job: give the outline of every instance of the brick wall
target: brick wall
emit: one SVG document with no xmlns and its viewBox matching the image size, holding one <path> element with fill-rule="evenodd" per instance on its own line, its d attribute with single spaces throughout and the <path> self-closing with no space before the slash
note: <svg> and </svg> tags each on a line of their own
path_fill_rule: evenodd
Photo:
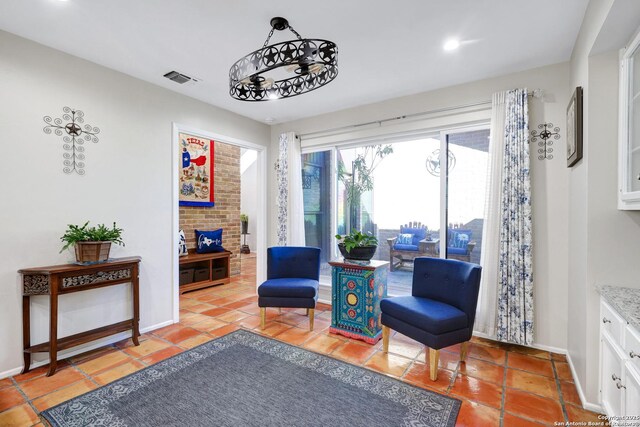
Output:
<svg viewBox="0 0 640 427">
<path fill-rule="evenodd" d="M 184 230 L 186 235 L 188 248 L 195 248 L 196 244 L 194 229 L 211 230 L 223 227 L 223 246 L 232 253 L 230 270 L 231 276 L 240 274 L 240 215 L 241 193 L 240 158 L 240 148 L 232 145 L 215 142 L 215 148 L 214 159 L 215 163 L 214 174 L 214 197 L 215 207 L 200 207 L 180 206 L 179 211 L 179 220 L 180 228 Z"/>
</svg>

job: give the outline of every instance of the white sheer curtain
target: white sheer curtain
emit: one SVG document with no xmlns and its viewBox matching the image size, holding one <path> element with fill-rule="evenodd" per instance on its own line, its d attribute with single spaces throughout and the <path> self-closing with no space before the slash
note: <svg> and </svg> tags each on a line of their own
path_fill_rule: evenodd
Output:
<svg viewBox="0 0 640 427">
<path fill-rule="evenodd" d="M 300 139 L 292 132 L 280 134 L 277 176 L 278 190 L 278 228 L 277 233 L 279 246 L 305 246 L 304 217 L 304 211 L 302 187 L 302 172 Z"/>
<path fill-rule="evenodd" d="M 474 330 L 490 337 L 496 338 L 497 310 L 497 293 L 499 278 L 500 241 L 502 182 L 502 176 L 505 142 L 505 124 L 507 91 L 493 94 L 488 167 L 487 172 L 487 194 L 485 208 L 483 231 L 483 247 L 481 253 L 481 264 L 483 268 Z"/>
</svg>

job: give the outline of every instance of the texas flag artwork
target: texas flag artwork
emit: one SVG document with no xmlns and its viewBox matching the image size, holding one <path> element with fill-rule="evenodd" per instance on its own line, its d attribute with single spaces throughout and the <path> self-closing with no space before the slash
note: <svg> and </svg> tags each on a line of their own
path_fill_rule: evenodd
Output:
<svg viewBox="0 0 640 427">
<path fill-rule="evenodd" d="M 214 206 L 214 141 L 185 133 L 179 133 L 179 149 L 181 157 L 179 175 L 179 206 Z"/>
</svg>

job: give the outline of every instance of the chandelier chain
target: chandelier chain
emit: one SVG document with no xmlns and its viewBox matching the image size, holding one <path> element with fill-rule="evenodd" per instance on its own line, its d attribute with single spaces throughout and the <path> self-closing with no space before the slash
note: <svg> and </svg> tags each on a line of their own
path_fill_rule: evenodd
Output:
<svg viewBox="0 0 640 427">
<path fill-rule="evenodd" d="M 290 25 L 289 24 L 288 29 L 297 36 L 298 40 L 302 40 L 302 38 L 300 34 Z"/>
<path fill-rule="evenodd" d="M 272 28 L 268 35 L 268 36 L 263 45 L 263 48 L 267 47 L 268 44 L 275 31 L 275 28 Z M 288 25 L 287 28 L 296 36 L 298 40 L 303 40 L 301 36 L 292 26 Z"/>
<path fill-rule="evenodd" d="M 270 39 L 274 33 L 275 29 L 276 28 L 272 28 L 268 35 L 268 36 L 263 45 L 263 48 L 265 48 L 268 44 L 270 40 Z"/>
</svg>

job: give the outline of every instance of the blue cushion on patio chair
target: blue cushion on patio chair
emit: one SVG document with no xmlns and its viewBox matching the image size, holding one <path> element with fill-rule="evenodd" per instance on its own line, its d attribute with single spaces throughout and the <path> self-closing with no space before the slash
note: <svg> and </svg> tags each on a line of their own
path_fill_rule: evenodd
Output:
<svg viewBox="0 0 640 427">
<path fill-rule="evenodd" d="M 272 247 L 267 249 L 267 280 L 258 287 L 258 305 L 263 309 L 267 307 L 282 307 L 314 309 L 317 301 L 318 295 L 320 268 L 320 249 L 313 247 Z M 260 311 L 264 322 L 264 310 Z M 313 324 L 311 317 L 310 319 L 311 329 Z"/>
<path fill-rule="evenodd" d="M 419 228 L 401 227 L 400 233 L 403 234 L 413 234 L 412 244 L 416 246 L 416 248 L 419 244 L 419 242 L 427 237 L 427 230 L 424 228 Z"/>
<path fill-rule="evenodd" d="M 419 247 L 417 245 L 399 244 L 395 243 L 394 248 L 396 250 L 401 250 L 418 251 Z"/>
<path fill-rule="evenodd" d="M 448 229 L 448 249 L 450 253 L 452 253 L 450 249 L 453 248 L 457 248 L 464 249 L 466 252 L 467 245 L 471 240 L 472 234 L 472 230 L 468 229 Z"/>
<path fill-rule="evenodd" d="M 464 248 L 450 247 L 447 248 L 447 253 L 451 255 L 452 254 L 460 255 L 464 255 L 468 252 L 467 251 L 466 245 Z"/>
<path fill-rule="evenodd" d="M 382 325 L 420 342 L 435 351 L 437 362 L 437 350 L 456 344 L 468 341 L 472 335 L 478 297 L 481 273 L 481 267 L 475 264 L 455 260 L 425 257 L 417 257 L 414 262 L 412 293 L 411 297 L 395 297 L 383 299 L 380 304 Z M 431 379 L 436 380 L 437 368 L 431 371 Z"/>
</svg>

